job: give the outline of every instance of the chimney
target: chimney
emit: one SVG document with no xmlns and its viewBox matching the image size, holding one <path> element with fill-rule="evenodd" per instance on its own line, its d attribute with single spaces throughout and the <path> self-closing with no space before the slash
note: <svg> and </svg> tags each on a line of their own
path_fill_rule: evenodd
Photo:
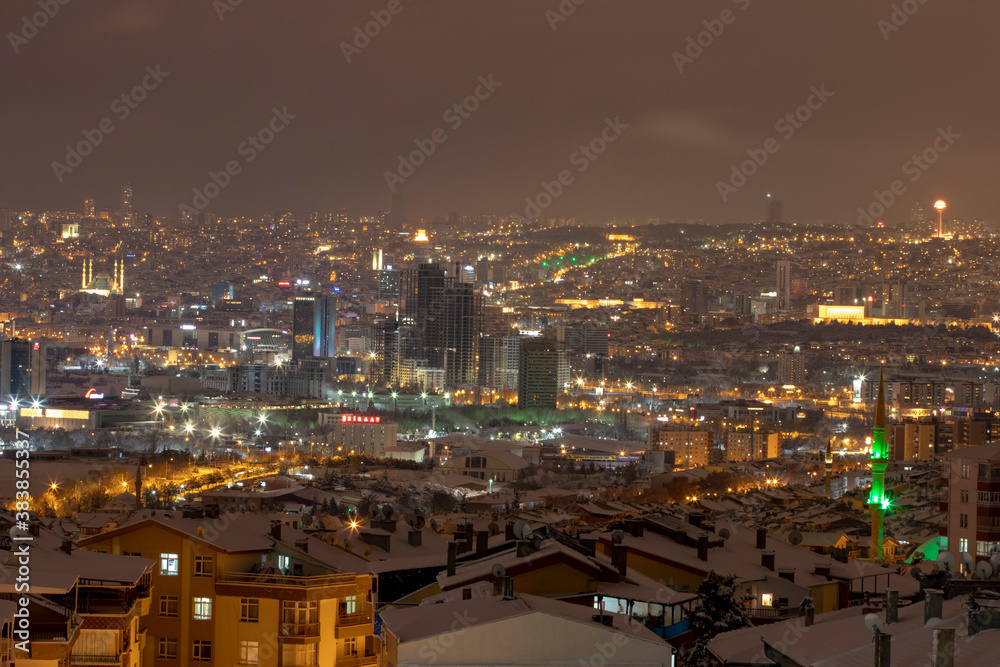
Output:
<svg viewBox="0 0 1000 667">
<path fill-rule="evenodd" d="M 611 556 L 612 564 L 620 573 L 624 578 L 627 574 L 628 547 L 623 544 L 613 544 Z"/>
<path fill-rule="evenodd" d="M 408 543 L 412 546 L 417 547 L 421 546 L 422 542 L 422 530 L 413 529 L 413 530 L 408 531 Z"/>
<path fill-rule="evenodd" d="M 627 519 L 625 522 L 625 531 L 636 537 L 642 537 L 644 533 L 644 526 L 641 520 Z"/>
<path fill-rule="evenodd" d="M 73 545 L 72 539 L 64 538 L 61 544 L 61 550 L 67 554 L 71 554 Z"/>
<path fill-rule="evenodd" d="M 944 591 L 940 589 L 927 589 L 925 592 L 925 610 L 924 608 L 925 624 L 932 618 L 942 619 L 942 615 L 943 599 Z"/>
<path fill-rule="evenodd" d="M 281 529 L 282 523 L 278 520 L 271 520 L 270 536 L 276 540 L 281 540 Z"/>
<path fill-rule="evenodd" d="M 308 547 L 309 539 L 307 538 L 305 539 L 297 539 L 295 542 L 295 546 L 300 549 L 307 553 L 308 553 Z"/>
<path fill-rule="evenodd" d="M 464 539 L 468 544 L 470 548 L 473 543 L 474 534 L 473 523 L 466 523 L 464 526 Z"/>
<path fill-rule="evenodd" d="M 514 524 L 511 522 L 507 522 L 505 526 L 505 540 L 514 540 L 515 538 L 513 528 Z"/>
<path fill-rule="evenodd" d="M 932 644 L 932 663 L 933 667 L 954 667 L 955 663 L 955 637 L 956 631 L 954 627 L 937 627 L 933 629 Z"/>
<path fill-rule="evenodd" d="M 885 633 L 875 633 L 875 667 L 891 667 L 891 642 L 892 636 Z"/>
<path fill-rule="evenodd" d="M 463 539 L 459 539 L 456 541 L 457 547 L 457 554 L 462 554 L 471 549 L 473 544 Z"/>
<path fill-rule="evenodd" d="M 476 558 L 483 558 L 487 556 L 489 552 L 489 546 L 488 541 L 489 535 L 488 531 L 476 531 Z"/>
<path fill-rule="evenodd" d="M 458 543 L 453 541 L 448 542 L 447 569 L 447 576 L 454 576 L 456 573 L 456 565 L 458 550 Z"/>
<path fill-rule="evenodd" d="M 756 549 L 766 549 L 767 528 L 758 528 L 756 534 Z"/>
<path fill-rule="evenodd" d="M 688 516 L 688 522 L 693 526 L 701 528 L 702 524 L 702 520 L 703 518 L 701 513 L 692 511 Z"/>
<path fill-rule="evenodd" d="M 597 539 L 591 539 L 581 538 L 580 541 L 583 547 L 587 550 L 588 554 L 592 557 L 596 556 L 597 548 Z"/>
<path fill-rule="evenodd" d="M 813 625 L 815 620 L 815 608 L 811 605 L 805 608 L 804 626 L 808 627 Z"/>
<path fill-rule="evenodd" d="M 703 561 L 708 561 L 708 540 L 707 536 L 701 536 L 698 541 L 697 550 L 698 548 L 698 558 Z"/>
<path fill-rule="evenodd" d="M 766 551 L 761 553 L 761 565 L 769 570 L 774 571 L 775 569 L 775 553 L 772 551 Z"/>
<path fill-rule="evenodd" d="M 886 625 L 892 624 L 898 622 L 898 599 L 899 591 L 896 589 L 887 589 L 886 594 L 886 615 L 885 619 Z"/>
<path fill-rule="evenodd" d="M 463 588 L 462 591 L 462 600 L 471 600 L 472 598 L 472 589 L 470 588 Z"/>
</svg>

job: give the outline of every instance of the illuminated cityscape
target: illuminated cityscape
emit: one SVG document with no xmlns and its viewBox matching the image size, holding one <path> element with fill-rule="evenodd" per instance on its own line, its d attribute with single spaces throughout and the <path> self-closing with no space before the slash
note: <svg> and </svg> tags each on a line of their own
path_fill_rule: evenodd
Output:
<svg viewBox="0 0 1000 667">
<path fill-rule="evenodd" d="M 990 179 L 996 124 L 983 86 L 997 10 L 928 3 L 720 3 L 506 2 L 503 9 L 449 0 L 350 7 L 318 2 L 104 3 L 29 0 L 0 8 L 10 46 L 0 230 L 0 667 L 237 665 L 243 667 L 588 666 L 996 666 L 1000 648 L 1000 233 Z"/>
</svg>

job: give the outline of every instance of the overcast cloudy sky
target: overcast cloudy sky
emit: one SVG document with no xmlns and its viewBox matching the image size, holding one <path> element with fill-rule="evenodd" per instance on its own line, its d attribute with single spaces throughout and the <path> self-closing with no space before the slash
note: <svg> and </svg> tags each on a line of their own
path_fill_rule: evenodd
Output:
<svg viewBox="0 0 1000 667">
<path fill-rule="evenodd" d="M 908 218 L 911 201 L 946 197 L 955 216 L 996 218 L 998 110 L 996 30 L 1000 6 L 995 0 L 907 0 L 893 18 L 893 2 L 881 0 L 589 0 L 404 0 L 360 2 L 345 0 L 69 1 L 35 31 L 24 23 L 53 0 L 3 0 L 0 10 L 3 103 L 0 107 L 0 207 L 81 210 L 84 197 L 94 195 L 100 207 L 116 208 L 119 185 L 131 181 L 137 209 L 171 216 L 231 160 L 239 170 L 210 202 L 210 209 L 221 214 L 256 214 L 284 209 L 366 213 L 389 207 L 386 172 L 399 172 L 399 156 L 417 150 L 416 139 L 436 149 L 403 183 L 409 219 L 458 213 L 523 213 L 527 204 L 565 169 L 570 181 L 544 214 L 600 221 L 613 217 L 739 221 L 762 218 L 766 191 L 780 195 L 788 220 L 851 222 L 898 178 L 902 188 L 883 217 L 890 225 Z M 573 152 L 601 136 L 609 117 L 627 125 L 599 157 Z M 275 108 L 294 116 L 262 151 L 244 142 L 271 123 Z M 737 188 L 719 190 L 751 150 L 763 164 Z M 354 39 L 375 10 L 391 18 L 368 43 Z M 101 142 L 76 164 L 65 148 L 86 141 L 84 130 Z M 478 110 L 460 115 L 450 108 L 478 90 Z M 779 125 L 784 116 L 811 101 L 808 121 Z M 938 160 L 925 169 L 904 163 L 927 150 Z M 114 102 L 146 80 L 143 102 Z M 953 138 L 934 149 L 939 130 L 950 128 Z M 501 85 L 487 89 L 477 80 L 490 77 Z M 679 58 L 700 34 L 701 47 Z M 168 74 L 151 79 L 147 65 Z M 114 129 L 97 130 L 106 117 Z"/>
</svg>

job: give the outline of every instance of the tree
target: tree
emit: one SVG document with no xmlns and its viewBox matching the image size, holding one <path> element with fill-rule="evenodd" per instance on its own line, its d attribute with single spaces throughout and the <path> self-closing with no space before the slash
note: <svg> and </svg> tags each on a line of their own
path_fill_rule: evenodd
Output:
<svg viewBox="0 0 1000 667">
<path fill-rule="evenodd" d="M 735 577 L 717 575 L 713 570 L 698 587 L 697 592 L 700 598 L 701 604 L 690 616 L 690 629 L 697 640 L 685 663 L 689 667 L 707 667 L 717 664 L 707 651 L 707 643 L 718 634 L 748 626 L 750 623 L 743 608 L 735 598 L 736 586 Z"/>
</svg>

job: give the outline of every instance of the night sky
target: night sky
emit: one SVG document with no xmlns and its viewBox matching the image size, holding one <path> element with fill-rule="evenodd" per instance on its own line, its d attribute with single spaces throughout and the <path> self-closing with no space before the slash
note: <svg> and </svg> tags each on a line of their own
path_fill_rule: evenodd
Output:
<svg viewBox="0 0 1000 667">
<path fill-rule="evenodd" d="M 576 216 L 592 224 L 613 218 L 701 219 L 721 223 L 761 219 L 768 190 L 781 197 L 788 221 L 850 223 L 898 178 L 903 188 L 882 218 L 891 225 L 908 219 L 912 200 L 948 199 L 950 215 L 996 220 L 998 104 L 996 31 L 1000 16 L 997 0 L 902 2 L 890 32 L 894 3 L 882 0 L 585 0 L 564 18 L 558 0 L 464 0 L 284 1 L 70 0 L 32 37 L 22 40 L 23 18 L 39 11 L 39 0 L 4 0 L 0 6 L 2 80 L 0 205 L 17 210 L 81 210 L 86 195 L 115 211 L 120 184 L 132 182 L 136 209 L 170 217 L 231 160 L 240 170 L 207 207 L 216 213 L 254 215 L 285 209 L 373 213 L 390 205 L 385 173 L 440 128 L 434 152 L 403 183 L 409 220 L 458 213 L 518 213 L 565 169 L 570 178 L 543 215 Z M 717 184 L 770 138 L 778 148 L 724 203 Z M 115 126 L 77 167 L 56 177 L 52 162 L 66 163 L 66 144 L 77 144 L 106 117 Z M 397 1 L 399 12 L 348 63 L 341 44 Z M 791 135 L 778 123 L 823 87 L 831 93 Z M 903 167 L 949 128 L 958 135 L 926 170 Z M 268 125 L 276 109 L 295 115 L 262 151 L 242 142 Z M 594 161 L 573 153 L 618 118 L 620 133 Z M 114 101 L 144 81 L 152 87 L 134 109 Z M 485 99 L 465 118 L 447 110 L 478 90 Z M 679 69 L 677 57 L 700 32 L 707 47 Z M 147 75 L 147 65 L 169 74 L 157 83 Z M 478 79 L 490 77 L 501 85 L 488 93 Z M 705 21 L 722 34 L 709 38 Z"/>
</svg>

